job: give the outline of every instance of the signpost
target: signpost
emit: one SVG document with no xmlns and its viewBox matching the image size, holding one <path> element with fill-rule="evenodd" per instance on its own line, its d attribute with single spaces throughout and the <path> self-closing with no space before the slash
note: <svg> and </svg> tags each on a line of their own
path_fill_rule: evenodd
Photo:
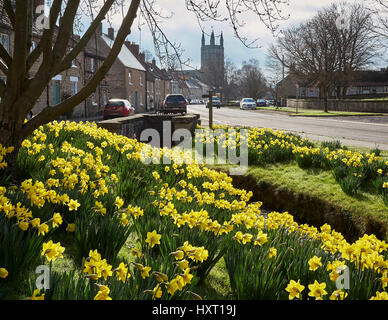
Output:
<svg viewBox="0 0 388 320">
<path fill-rule="evenodd" d="M 209 100 L 209 104 L 208 102 L 209 108 L 209 128 L 212 129 L 213 129 L 213 112 L 212 103 L 213 91 L 209 91 L 209 95 L 205 95 L 201 96 L 204 98 L 208 98 Z"/>
</svg>

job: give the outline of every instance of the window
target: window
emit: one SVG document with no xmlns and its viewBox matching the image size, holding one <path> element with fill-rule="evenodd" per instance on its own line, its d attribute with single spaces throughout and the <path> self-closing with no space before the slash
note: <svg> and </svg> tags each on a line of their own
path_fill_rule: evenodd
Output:
<svg viewBox="0 0 388 320">
<path fill-rule="evenodd" d="M 130 92 L 128 100 L 131 104 L 132 106 L 132 96 Z"/>
<path fill-rule="evenodd" d="M 140 86 L 143 86 L 142 74 L 140 72 L 140 79 L 139 77 Z"/>
<path fill-rule="evenodd" d="M 95 60 L 94 58 L 90 58 L 90 70 L 91 72 L 95 72 Z"/>
<path fill-rule="evenodd" d="M 0 44 L 3 45 L 3 46 L 6 50 L 7 52 L 11 51 L 9 49 L 9 36 L 8 34 L 0 33 Z"/>
<path fill-rule="evenodd" d="M 143 105 L 143 95 L 140 95 L 140 105 L 144 106 Z"/>
<path fill-rule="evenodd" d="M 77 68 L 77 60 L 75 59 L 73 60 L 72 61 L 72 68 Z"/>
<path fill-rule="evenodd" d="M 131 84 L 133 84 L 132 79 L 132 72 L 130 71 L 128 72 L 129 84 L 133 85 Z"/>
<path fill-rule="evenodd" d="M 91 100 L 92 98 L 92 105 L 95 106 L 97 105 L 96 98 L 96 93 L 93 93 L 92 96 Z"/>
<path fill-rule="evenodd" d="M 76 77 L 70 77 L 71 87 L 71 94 L 74 95 L 78 93 L 78 78 Z"/>
</svg>

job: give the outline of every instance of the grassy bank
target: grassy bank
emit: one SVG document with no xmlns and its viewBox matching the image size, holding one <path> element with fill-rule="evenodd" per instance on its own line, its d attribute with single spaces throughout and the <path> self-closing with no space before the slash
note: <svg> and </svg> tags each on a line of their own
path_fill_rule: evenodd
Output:
<svg viewBox="0 0 388 320">
<path fill-rule="evenodd" d="M 281 112 L 285 112 L 292 116 L 301 116 L 318 117 L 322 117 L 357 116 L 380 116 L 385 114 L 377 113 L 357 112 L 337 111 L 333 111 L 325 112 L 322 110 L 305 109 L 299 108 L 298 109 L 291 107 L 277 107 L 271 106 L 273 107 L 257 107 L 257 110 L 265 110 Z"/>
<path fill-rule="evenodd" d="M 263 182 L 274 185 L 278 189 L 286 189 L 291 191 L 296 194 L 301 194 L 320 199 L 335 206 L 341 210 L 348 212 L 356 219 L 362 217 L 378 221 L 388 226 L 388 219 L 387 208 L 382 199 L 377 195 L 367 193 L 363 193 L 357 198 L 345 194 L 330 172 L 321 170 L 303 170 L 295 163 L 283 164 L 270 165 L 266 167 L 253 167 L 249 168 L 248 173 L 257 179 L 258 183 Z"/>
</svg>

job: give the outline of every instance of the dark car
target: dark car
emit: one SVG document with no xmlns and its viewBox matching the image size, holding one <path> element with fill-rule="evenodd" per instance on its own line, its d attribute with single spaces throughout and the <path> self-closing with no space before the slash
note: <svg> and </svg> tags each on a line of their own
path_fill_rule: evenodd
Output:
<svg viewBox="0 0 388 320">
<path fill-rule="evenodd" d="M 212 99 L 212 107 L 220 108 L 221 106 L 221 102 L 220 100 L 217 96 L 213 96 Z M 209 101 L 207 101 L 206 106 L 206 108 L 209 108 Z"/>
<path fill-rule="evenodd" d="M 258 99 L 257 102 L 257 104 L 255 105 L 260 106 L 265 106 L 263 107 L 267 106 L 267 101 L 263 99 Z"/>
<path fill-rule="evenodd" d="M 130 116 L 135 114 L 135 110 L 131 105 L 129 101 L 124 99 L 110 99 L 104 108 L 104 119 L 107 119 L 117 117 L 121 117 Z"/>
<path fill-rule="evenodd" d="M 167 95 L 163 103 L 162 109 L 158 111 L 165 113 L 187 113 L 187 105 L 188 103 L 184 96 L 180 94 L 170 94 L 168 95 Z"/>
</svg>

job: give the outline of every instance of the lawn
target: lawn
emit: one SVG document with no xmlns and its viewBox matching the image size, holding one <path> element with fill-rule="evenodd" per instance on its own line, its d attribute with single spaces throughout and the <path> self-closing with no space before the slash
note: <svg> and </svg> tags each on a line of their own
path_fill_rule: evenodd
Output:
<svg viewBox="0 0 388 320">
<path fill-rule="evenodd" d="M 265 110 L 281 112 L 286 112 L 291 116 L 295 116 L 324 117 L 328 117 L 351 116 L 381 116 L 385 114 L 377 113 L 356 112 L 338 111 L 333 111 L 325 112 L 321 110 L 308 109 L 304 109 L 298 108 L 298 109 L 291 107 L 277 107 L 271 106 L 273 107 L 257 107 L 257 110 Z"/>
</svg>

